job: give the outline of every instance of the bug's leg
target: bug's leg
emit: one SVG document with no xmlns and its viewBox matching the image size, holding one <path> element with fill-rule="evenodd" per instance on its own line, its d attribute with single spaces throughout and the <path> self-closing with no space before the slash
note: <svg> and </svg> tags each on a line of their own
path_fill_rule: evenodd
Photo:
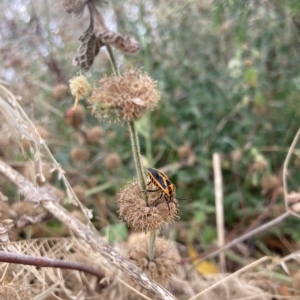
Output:
<svg viewBox="0 0 300 300">
<path fill-rule="evenodd" d="M 148 192 L 155 192 L 159 191 L 159 187 L 157 190 L 145 190 Z"/>
<path fill-rule="evenodd" d="M 151 182 L 150 180 L 147 184 L 147 185 L 151 184 Z"/>
<path fill-rule="evenodd" d="M 165 194 L 164 197 L 166 201 L 168 208 L 170 214 L 170 209 L 169 202 L 174 202 L 172 200 L 170 201 L 166 196 Z"/>
<path fill-rule="evenodd" d="M 155 206 L 156 202 L 162 198 L 163 193 L 161 193 L 159 197 L 151 204 L 151 206 Z"/>
</svg>

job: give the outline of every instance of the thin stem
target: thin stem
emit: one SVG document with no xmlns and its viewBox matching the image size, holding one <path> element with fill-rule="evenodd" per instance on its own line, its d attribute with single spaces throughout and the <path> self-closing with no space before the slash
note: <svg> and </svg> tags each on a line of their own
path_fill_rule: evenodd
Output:
<svg viewBox="0 0 300 300">
<path fill-rule="evenodd" d="M 287 183 L 288 171 L 288 165 L 291 157 L 293 153 L 298 141 L 300 137 L 300 128 L 295 136 L 293 141 L 288 151 L 286 158 L 284 162 L 283 171 L 283 182 L 284 194 L 285 204 L 286 210 L 291 210 L 289 209 L 288 194 L 288 187 Z"/>
<path fill-rule="evenodd" d="M 134 160 L 138 177 L 139 184 L 141 191 L 142 197 L 146 204 L 149 205 L 148 201 L 148 197 L 146 185 L 146 181 L 144 175 L 144 171 L 141 160 L 139 140 L 136 127 L 134 121 L 128 121 L 128 126 L 130 134 L 131 139 L 131 143 Z M 149 247 L 148 252 L 149 260 L 154 260 L 155 244 L 156 232 L 151 232 L 150 235 Z M 120 74 L 116 61 L 114 54 L 110 45 L 106 45 L 110 58 L 113 69 L 116 76 L 120 76 Z"/>
<path fill-rule="evenodd" d="M 106 47 L 110 57 L 110 62 L 111 60 L 112 67 L 116 76 L 120 76 L 120 74 L 117 64 L 116 60 L 111 47 L 110 45 L 106 44 Z"/>
<path fill-rule="evenodd" d="M 147 205 L 149 205 L 148 201 L 148 197 L 146 189 L 146 182 L 144 177 L 144 173 L 141 160 L 140 149 L 139 141 L 135 123 L 131 121 L 128 122 L 128 127 L 130 132 L 131 142 L 134 159 L 137 173 L 140 187 L 142 192 L 142 196 Z"/>
<path fill-rule="evenodd" d="M 155 245 L 156 235 L 157 235 L 156 231 L 153 231 L 150 233 L 150 237 L 148 251 L 148 255 L 149 261 L 153 261 L 154 260 L 155 252 Z"/>
</svg>

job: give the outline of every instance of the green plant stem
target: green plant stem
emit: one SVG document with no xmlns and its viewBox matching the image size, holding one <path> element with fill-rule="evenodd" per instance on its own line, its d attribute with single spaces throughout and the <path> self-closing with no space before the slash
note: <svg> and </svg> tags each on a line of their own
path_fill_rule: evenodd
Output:
<svg viewBox="0 0 300 300">
<path fill-rule="evenodd" d="M 148 251 L 148 255 L 149 261 L 153 261 L 154 260 L 155 252 L 155 245 L 156 235 L 157 235 L 156 231 L 152 231 L 151 233 L 150 231 L 150 237 Z"/>
<path fill-rule="evenodd" d="M 128 121 L 128 126 L 130 133 L 132 149 L 135 164 L 138 177 L 139 184 L 142 192 L 142 195 L 143 199 L 146 203 L 148 206 L 148 200 L 146 188 L 146 182 L 144 177 L 144 173 L 141 160 L 140 149 L 138 136 L 135 124 L 133 121 Z"/>
<path fill-rule="evenodd" d="M 130 134 L 131 140 L 132 150 L 137 173 L 142 196 L 143 199 L 147 205 L 149 205 L 148 201 L 148 197 L 146 185 L 146 181 L 144 175 L 144 171 L 141 160 L 139 140 L 136 127 L 134 121 L 128 121 L 128 126 Z M 155 246 L 156 232 L 154 231 L 150 233 L 149 247 L 148 250 L 148 257 L 151 262 L 154 259 L 155 251 Z M 116 61 L 114 54 L 110 45 L 106 45 L 110 58 L 113 69 L 116 76 L 120 76 L 120 74 Z"/>
<path fill-rule="evenodd" d="M 106 47 L 110 57 L 110 62 L 111 60 L 112 67 L 116 76 L 120 76 L 120 74 L 117 64 L 116 60 L 111 47 L 110 45 L 106 44 Z"/>
</svg>

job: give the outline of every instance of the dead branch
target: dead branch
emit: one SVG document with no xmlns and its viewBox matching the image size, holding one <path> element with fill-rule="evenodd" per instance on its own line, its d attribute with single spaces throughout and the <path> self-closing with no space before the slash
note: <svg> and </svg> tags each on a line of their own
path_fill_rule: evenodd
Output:
<svg viewBox="0 0 300 300">
<path fill-rule="evenodd" d="M 3 262 L 18 264 L 31 265 L 41 267 L 50 267 L 64 269 L 69 269 L 81 271 L 93 275 L 97 277 L 99 281 L 105 277 L 105 275 L 97 270 L 83 263 L 69 261 L 45 257 L 41 257 L 33 256 L 17 253 L 8 252 L 4 251 L 0 251 L 0 261 Z"/>
</svg>

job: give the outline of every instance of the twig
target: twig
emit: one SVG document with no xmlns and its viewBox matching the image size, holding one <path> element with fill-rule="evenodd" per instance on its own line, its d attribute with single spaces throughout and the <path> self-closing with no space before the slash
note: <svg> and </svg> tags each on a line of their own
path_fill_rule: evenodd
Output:
<svg viewBox="0 0 300 300">
<path fill-rule="evenodd" d="M 47 257 L 41 257 L 33 256 L 17 253 L 8 252 L 4 251 L 0 251 L 0 261 L 3 262 L 18 264 L 38 266 L 41 267 L 50 267 L 64 269 L 69 269 L 81 271 L 95 276 L 100 280 L 106 276 L 97 270 L 83 263 L 69 261 L 49 258 Z"/>
<path fill-rule="evenodd" d="M 26 194 L 27 200 L 31 200 L 30 197 L 33 193 L 35 201 L 39 200 L 39 202 L 43 207 L 71 229 L 76 235 L 87 243 L 97 252 L 101 253 L 103 257 L 110 261 L 112 265 L 119 269 L 133 280 L 159 299 L 172 300 L 176 299 L 173 295 L 154 281 L 146 274 L 141 271 L 141 270 L 124 258 L 102 238 L 92 230 L 83 225 L 80 221 L 75 218 L 63 207 L 59 203 L 58 199 L 54 194 L 45 192 L 45 190 L 35 186 L 24 177 L 2 161 L 0 159 L 0 172 L 5 176 L 21 190 L 25 188 L 28 192 Z M 39 199 L 36 199 L 37 195 L 41 195 Z"/>
<path fill-rule="evenodd" d="M 297 143 L 300 137 L 300 129 L 299 129 L 288 151 L 283 167 L 283 183 L 284 193 L 285 207 L 288 212 L 289 210 L 291 214 L 295 214 L 294 212 L 290 210 L 288 200 L 288 190 L 287 183 L 288 169 L 288 165 L 291 157 L 293 153 Z M 298 216 L 297 213 L 296 216 Z"/>
<path fill-rule="evenodd" d="M 248 239 L 280 223 L 292 214 L 291 213 L 290 211 L 286 211 L 285 213 L 261 226 L 255 229 L 250 232 L 243 235 L 235 239 L 228 243 L 223 247 L 219 248 L 204 256 L 195 263 L 194 262 L 193 268 L 194 268 L 200 263 L 203 261 L 215 256 L 222 252 L 227 250 Z M 184 260 L 181 261 L 184 262 Z"/>
<path fill-rule="evenodd" d="M 220 154 L 218 153 L 214 153 L 213 156 L 214 183 L 215 196 L 216 214 L 217 231 L 218 239 L 218 245 L 219 247 L 223 247 L 225 243 L 224 220 L 223 194 L 223 184 L 222 180 L 221 161 Z M 224 252 L 219 254 L 219 260 L 221 274 L 226 272 L 226 263 L 225 256 Z"/>
</svg>

